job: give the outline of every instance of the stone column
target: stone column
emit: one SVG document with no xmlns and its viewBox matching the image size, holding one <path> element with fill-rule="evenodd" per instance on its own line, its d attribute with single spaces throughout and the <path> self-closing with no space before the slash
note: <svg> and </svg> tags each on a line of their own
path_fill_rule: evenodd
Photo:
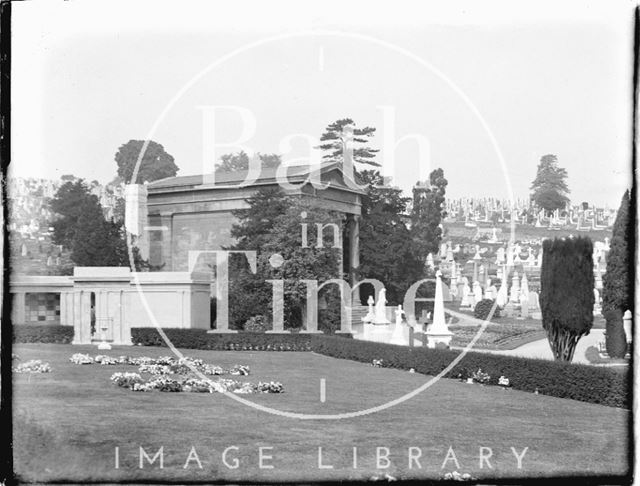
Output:
<svg viewBox="0 0 640 486">
<path fill-rule="evenodd" d="M 360 264 L 359 257 L 359 217 L 351 214 L 347 216 L 347 222 L 349 229 L 348 233 L 349 237 L 349 259 L 350 263 L 349 274 L 350 284 L 353 288 L 357 282 L 357 270 Z"/>
<path fill-rule="evenodd" d="M 623 316 L 623 327 L 626 335 L 626 339 L 628 343 L 633 342 L 632 315 L 630 310 L 626 310 Z"/>
<path fill-rule="evenodd" d="M 129 317 L 126 313 L 126 309 L 131 309 L 131 291 L 126 291 L 120 290 L 118 299 L 119 309 L 118 315 L 120 324 L 120 344 L 125 345 L 132 345 L 131 324 Z"/>
<path fill-rule="evenodd" d="M 109 296 L 110 292 L 106 290 L 100 290 L 96 292 L 96 331 L 99 338 L 102 339 L 102 327 L 104 326 L 108 327 L 105 333 L 106 340 L 111 340 L 114 338 L 113 325 L 113 317 L 110 311 L 109 304 Z"/>
<path fill-rule="evenodd" d="M 60 325 L 68 325 L 67 316 L 68 311 L 67 304 L 68 306 L 67 297 L 68 292 L 62 291 L 61 290 L 60 294 L 59 307 L 59 321 Z"/>
<path fill-rule="evenodd" d="M 266 331 L 267 334 L 272 333 L 284 333 L 284 317 L 283 313 L 284 305 L 284 282 L 281 280 L 267 280 L 272 286 L 272 301 L 273 315 L 272 320 L 273 324 L 271 330 Z"/>
<path fill-rule="evenodd" d="M 74 338 L 72 344 L 91 344 L 91 333 L 90 329 L 91 325 L 91 292 L 83 290 L 76 290 L 74 293 Z"/>
<path fill-rule="evenodd" d="M 17 293 L 13 293 L 12 324 L 26 324 L 26 292 L 16 292 Z"/>
<path fill-rule="evenodd" d="M 190 297 L 190 293 L 185 290 L 181 290 L 181 296 L 182 318 L 181 316 L 182 324 L 179 326 L 182 328 L 191 328 L 193 325 L 193 317 L 191 314 Z"/>
<path fill-rule="evenodd" d="M 216 328 L 211 330 L 207 333 L 220 333 L 224 334 L 231 333 L 237 333 L 237 331 L 229 329 L 229 288 L 228 263 L 219 252 L 216 256 L 216 276 L 215 283 L 217 303 L 216 308 Z"/>
<path fill-rule="evenodd" d="M 72 325 L 73 327 L 75 318 L 74 309 L 74 294 L 71 290 L 69 293 L 68 291 L 66 296 L 67 300 L 67 319 L 66 317 L 67 325 Z"/>
<path fill-rule="evenodd" d="M 173 238 L 172 223 L 173 213 L 169 212 L 162 212 L 160 215 L 160 226 L 168 229 L 162 231 L 161 258 L 161 263 L 166 263 L 162 271 L 170 271 L 175 270 L 173 267 Z"/>
<path fill-rule="evenodd" d="M 147 198 L 147 189 L 146 185 L 140 184 L 127 184 L 125 187 L 125 227 L 127 231 L 136 237 L 135 245 L 139 248 L 140 254 L 143 259 L 149 259 L 149 232 L 143 228 L 148 225 Z"/>
</svg>

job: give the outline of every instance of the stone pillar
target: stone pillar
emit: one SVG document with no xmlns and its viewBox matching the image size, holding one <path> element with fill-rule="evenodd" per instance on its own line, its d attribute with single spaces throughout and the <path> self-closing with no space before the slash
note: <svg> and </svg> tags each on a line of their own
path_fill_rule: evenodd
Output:
<svg viewBox="0 0 640 486">
<path fill-rule="evenodd" d="M 26 292 L 17 292 L 13 294 L 12 311 L 12 324 L 26 324 Z"/>
<path fill-rule="evenodd" d="M 91 344 L 91 292 L 84 290 L 76 290 L 74 293 L 74 338 L 72 344 Z"/>
<path fill-rule="evenodd" d="M 125 197 L 125 227 L 127 231 L 136 237 L 135 244 L 139 249 L 141 257 L 145 260 L 149 258 L 149 232 L 144 229 L 148 224 L 147 199 L 147 189 L 146 185 L 140 184 L 127 184 L 124 191 Z"/>
<path fill-rule="evenodd" d="M 272 286 L 272 309 L 273 307 L 272 329 L 265 332 L 267 333 L 284 333 L 284 317 L 283 313 L 284 305 L 284 282 L 281 280 L 267 280 Z"/>
<path fill-rule="evenodd" d="M 623 325 L 626 336 L 626 339 L 628 343 L 632 342 L 633 340 L 632 317 L 631 311 L 630 310 L 626 310 L 623 316 Z"/>
<path fill-rule="evenodd" d="M 71 291 L 66 293 L 67 307 L 67 319 L 66 317 L 67 325 L 72 325 L 73 327 L 75 318 L 74 309 L 74 293 Z"/>
<path fill-rule="evenodd" d="M 360 264 L 359 257 L 359 217 L 351 214 L 347 216 L 347 223 L 349 226 L 348 236 L 349 234 L 349 257 L 350 265 L 349 272 L 350 284 L 353 288 L 357 282 L 357 270 Z"/>
<path fill-rule="evenodd" d="M 181 290 L 182 322 L 180 326 L 182 328 L 191 328 L 192 326 L 193 317 L 191 314 L 190 298 L 190 294 L 185 290 Z"/>
<path fill-rule="evenodd" d="M 166 230 L 162 230 L 161 257 L 161 263 L 165 264 L 163 271 L 170 271 L 175 270 L 173 267 L 173 232 L 172 223 L 173 213 L 169 212 L 162 212 L 160 215 L 160 226 L 166 228 Z"/>
<path fill-rule="evenodd" d="M 68 306 L 67 297 L 68 292 L 63 291 L 58 295 L 60 295 L 59 306 L 59 320 L 60 325 L 68 325 L 68 311 L 67 304 Z"/>
<path fill-rule="evenodd" d="M 131 327 L 131 323 L 128 316 L 126 314 L 126 309 L 131 309 L 131 291 L 126 292 L 121 290 L 119 293 L 119 301 L 118 299 L 119 306 L 120 336 L 120 344 L 127 345 L 132 345 Z"/>
<path fill-rule="evenodd" d="M 216 276 L 215 283 L 217 303 L 216 308 L 216 328 L 207 332 L 209 333 L 237 333 L 237 331 L 229 329 L 229 288 L 228 261 L 219 253 L 216 254 Z"/>
<path fill-rule="evenodd" d="M 113 333 L 112 322 L 108 304 L 109 292 L 105 290 L 97 290 L 96 293 L 95 309 L 96 321 L 96 337 L 102 341 L 102 328 L 106 326 L 105 337 L 106 340 L 113 340 Z"/>
</svg>

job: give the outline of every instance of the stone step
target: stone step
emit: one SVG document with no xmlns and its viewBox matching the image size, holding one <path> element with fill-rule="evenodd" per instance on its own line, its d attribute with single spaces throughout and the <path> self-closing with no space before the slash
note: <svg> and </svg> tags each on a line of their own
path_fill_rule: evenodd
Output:
<svg viewBox="0 0 640 486">
<path fill-rule="evenodd" d="M 351 313 L 352 317 L 352 322 L 362 322 L 362 318 L 366 316 L 368 312 L 368 307 L 366 306 L 353 306 L 352 309 Z"/>
</svg>

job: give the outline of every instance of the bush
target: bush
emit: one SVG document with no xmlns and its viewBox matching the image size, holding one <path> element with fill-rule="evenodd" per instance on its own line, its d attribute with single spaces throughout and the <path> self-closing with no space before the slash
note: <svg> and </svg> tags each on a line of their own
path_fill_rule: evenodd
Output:
<svg viewBox="0 0 640 486">
<path fill-rule="evenodd" d="M 474 309 L 474 317 L 478 319 L 485 320 L 488 318 L 492 308 L 495 303 L 495 300 L 489 299 L 483 299 L 477 303 Z M 496 308 L 493 314 L 492 318 L 496 318 L 500 317 L 500 308 L 496 306 Z"/>
<path fill-rule="evenodd" d="M 257 315 L 248 319 L 245 323 L 243 327 L 245 332 L 262 333 L 267 332 L 265 331 L 271 328 L 265 316 L 261 315 Z"/>
<path fill-rule="evenodd" d="M 491 377 L 488 384 L 497 386 L 500 375 L 509 379 L 512 388 L 524 391 L 533 392 L 537 389 L 541 394 L 618 407 L 630 408 L 631 403 L 629 374 L 626 369 L 598 367 L 554 361 L 529 359 L 484 353 L 469 352 L 445 377 L 449 378 L 468 377 L 470 371 L 475 371 L 480 368 Z M 375 359 L 381 359 L 385 367 L 408 370 L 412 368 L 418 373 L 435 376 L 445 369 L 459 353 L 458 351 L 420 348 L 412 348 L 387 344 L 346 339 L 340 337 L 315 335 L 311 338 L 312 351 L 332 357 L 370 363 Z"/>
<path fill-rule="evenodd" d="M 605 312 L 606 326 L 606 335 L 605 337 L 607 353 L 611 358 L 624 358 L 627 348 L 627 342 L 623 324 L 623 313 L 618 309 L 613 309 Z"/>
<path fill-rule="evenodd" d="M 69 326 L 45 324 L 42 325 L 34 324 L 13 325 L 13 342 L 20 343 L 45 343 L 68 344 L 72 342 L 74 334 L 74 330 L 73 326 Z"/>
<path fill-rule="evenodd" d="M 204 329 L 162 329 L 173 345 L 178 348 L 213 350 L 229 350 L 242 351 L 246 350 L 257 351 L 311 351 L 311 335 L 307 334 L 291 333 L 274 334 L 256 333 L 211 334 Z M 155 328 L 131 328 L 132 342 L 138 345 L 167 347 L 166 343 Z"/>
</svg>

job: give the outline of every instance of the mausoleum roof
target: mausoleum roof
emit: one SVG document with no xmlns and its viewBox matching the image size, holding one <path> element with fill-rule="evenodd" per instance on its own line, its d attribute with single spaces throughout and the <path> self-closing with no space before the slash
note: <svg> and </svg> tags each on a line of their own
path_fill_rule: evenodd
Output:
<svg viewBox="0 0 640 486">
<path fill-rule="evenodd" d="M 218 188 L 222 189 L 237 185 L 246 180 L 249 172 L 245 170 L 231 172 L 217 171 L 213 182 L 202 174 L 170 177 L 152 182 L 147 185 L 149 193 L 160 192 L 167 190 L 212 189 Z M 339 174 L 339 178 L 330 180 L 330 187 L 338 187 L 344 190 L 362 194 L 360 190 L 351 188 L 344 183 L 342 170 L 338 162 L 329 162 L 316 167 L 302 166 L 292 166 L 286 167 L 287 182 L 291 184 L 299 184 L 303 182 L 311 175 L 319 171 L 321 176 L 335 171 Z M 251 183 L 244 187 L 259 186 L 277 184 L 278 168 L 262 168 L 259 176 Z"/>
</svg>

